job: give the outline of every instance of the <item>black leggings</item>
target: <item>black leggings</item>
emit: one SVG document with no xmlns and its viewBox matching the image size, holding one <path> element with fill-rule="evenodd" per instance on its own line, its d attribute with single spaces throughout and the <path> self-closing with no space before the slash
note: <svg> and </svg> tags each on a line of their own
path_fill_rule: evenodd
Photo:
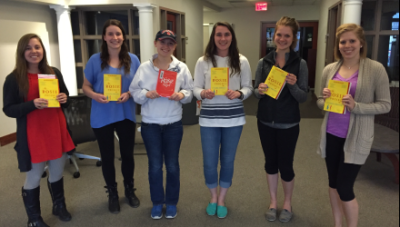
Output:
<svg viewBox="0 0 400 227">
<path fill-rule="evenodd" d="M 115 157 L 114 144 L 114 130 L 116 131 L 119 139 L 120 152 L 121 156 L 122 164 L 121 168 L 123 177 L 124 177 L 124 182 L 129 183 L 133 182 L 133 178 L 135 165 L 133 156 L 135 136 L 136 124 L 128 119 L 107 125 L 101 128 L 93 128 L 93 130 L 97 139 L 101 155 L 102 161 L 102 169 L 104 178 L 107 186 L 112 186 L 116 185 L 116 181 L 114 161 Z"/>
<path fill-rule="evenodd" d="M 344 150 L 344 146 L 347 139 L 337 137 L 331 134 L 327 133 L 326 156 L 326 163 L 328 171 L 329 179 L 329 185 L 331 189 L 336 189 L 342 201 L 347 202 L 354 200 L 356 198 L 354 192 L 354 185 L 358 174 L 362 166 L 353 164 L 346 164 L 344 161 L 345 155 Z"/>
<path fill-rule="evenodd" d="M 291 182 L 295 177 L 294 169 L 293 168 L 294 156 L 297 142 L 299 135 L 300 129 L 299 125 L 293 127 L 288 129 L 277 129 L 269 127 L 258 121 L 258 126 L 259 134 L 265 157 L 265 169 L 268 174 L 272 175 L 277 174 L 280 172 L 282 180 L 286 182 Z"/>
</svg>

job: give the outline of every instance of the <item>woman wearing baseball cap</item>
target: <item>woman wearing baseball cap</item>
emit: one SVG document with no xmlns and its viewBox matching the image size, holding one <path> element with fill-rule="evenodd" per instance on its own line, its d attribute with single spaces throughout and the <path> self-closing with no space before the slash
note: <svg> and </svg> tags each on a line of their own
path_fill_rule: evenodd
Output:
<svg viewBox="0 0 400 227">
<path fill-rule="evenodd" d="M 136 103 L 141 105 L 141 112 L 142 118 L 141 131 L 147 152 L 149 163 L 149 179 L 151 199 L 153 203 L 153 207 L 151 213 L 151 218 L 160 220 L 163 216 L 163 208 L 166 203 L 166 218 L 171 219 L 177 217 L 177 204 L 179 199 L 180 181 L 179 152 L 183 135 L 182 116 L 182 104 L 186 104 L 191 102 L 193 95 L 193 80 L 190 72 L 186 64 L 176 59 L 173 55 L 177 45 L 175 35 L 172 31 L 166 30 L 162 30 L 157 33 L 154 43 L 157 50 L 157 54 L 153 55 L 151 59 L 140 66 L 130 86 L 130 91 Z M 172 86 L 175 82 L 175 87 L 171 89 L 171 94 L 166 95 L 161 93 L 157 88 L 157 84 L 160 79 L 168 79 L 162 76 L 168 74 L 172 75 L 172 79 L 169 77 L 167 85 Z M 163 180 L 163 163 L 165 159 L 167 174 L 166 190 L 164 193 Z"/>
</svg>

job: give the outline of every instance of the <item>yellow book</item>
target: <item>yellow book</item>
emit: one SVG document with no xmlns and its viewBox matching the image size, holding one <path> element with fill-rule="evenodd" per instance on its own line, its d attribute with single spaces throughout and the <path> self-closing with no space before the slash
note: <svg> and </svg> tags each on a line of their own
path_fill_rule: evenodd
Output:
<svg viewBox="0 0 400 227">
<path fill-rule="evenodd" d="M 210 89 L 218 96 L 222 96 L 226 94 L 229 88 L 229 68 L 211 68 L 211 87 Z"/>
<path fill-rule="evenodd" d="M 324 109 L 325 111 L 337 113 L 341 114 L 345 114 L 346 112 L 346 107 L 342 104 L 343 97 L 349 94 L 351 86 L 351 83 L 349 82 L 338 81 L 334 80 L 330 80 L 328 86 L 331 92 L 331 97 L 325 100 L 325 104 Z"/>
<path fill-rule="evenodd" d="M 48 100 L 48 106 L 49 108 L 56 107 L 60 107 L 60 103 L 58 102 L 56 98 L 59 93 L 59 88 L 58 79 L 51 79 L 51 77 L 45 77 L 48 75 L 39 75 L 38 81 L 40 98 L 42 98 Z"/>
<path fill-rule="evenodd" d="M 265 82 L 265 83 L 268 87 L 267 92 L 266 90 L 265 94 L 275 99 L 278 99 L 283 89 L 286 84 L 286 78 L 289 73 L 284 71 L 281 69 L 275 66 L 273 66 Z"/>
<path fill-rule="evenodd" d="M 121 75 L 119 74 L 104 74 L 104 96 L 106 96 L 107 100 L 110 101 L 119 101 L 119 99 L 121 95 L 121 89 L 122 85 L 121 80 Z"/>
</svg>

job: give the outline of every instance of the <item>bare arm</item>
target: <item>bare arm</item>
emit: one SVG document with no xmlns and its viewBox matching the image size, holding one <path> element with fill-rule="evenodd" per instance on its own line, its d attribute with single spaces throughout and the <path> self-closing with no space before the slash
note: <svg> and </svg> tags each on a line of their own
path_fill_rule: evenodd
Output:
<svg viewBox="0 0 400 227">
<path fill-rule="evenodd" d="M 109 102 L 106 97 L 102 94 L 97 93 L 93 91 L 93 87 L 91 83 L 85 78 L 84 77 L 84 82 L 82 86 L 82 89 L 85 95 L 96 101 L 100 103 L 107 103 Z"/>
</svg>

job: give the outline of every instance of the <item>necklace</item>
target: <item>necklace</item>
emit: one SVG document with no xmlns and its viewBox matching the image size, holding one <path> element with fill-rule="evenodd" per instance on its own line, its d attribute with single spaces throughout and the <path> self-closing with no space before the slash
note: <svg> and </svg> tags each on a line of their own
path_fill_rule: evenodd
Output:
<svg viewBox="0 0 400 227">
<path fill-rule="evenodd" d="M 347 68 L 349 69 L 347 70 L 350 70 L 355 66 L 359 65 L 359 63 L 356 64 L 352 66 L 348 66 L 342 65 Z"/>
</svg>

